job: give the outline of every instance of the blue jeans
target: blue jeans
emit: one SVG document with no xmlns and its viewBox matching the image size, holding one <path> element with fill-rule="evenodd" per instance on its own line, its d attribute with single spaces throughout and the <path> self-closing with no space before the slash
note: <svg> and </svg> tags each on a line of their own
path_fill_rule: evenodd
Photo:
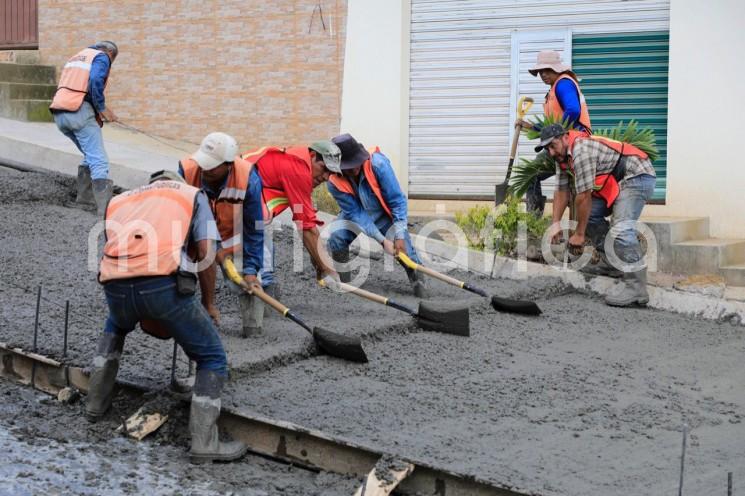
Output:
<svg viewBox="0 0 745 496">
<path fill-rule="evenodd" d="M 653 175 L 642 174 L 625 180 L 620 183 L 620 194 L 610 210 L 606 206 L 604 200 L 593 197 L 590 216 L 588 223 L 588 233 L 594 244 L 596 240 L 592 236 L 603 236 L 598 240 L 601 246 L 604 241 L 605 233 L 609 233 L 614 239 L 614 249 L 619 258 L 626 263 L 635 263 L 641 260 L 642 255 L 635 226 L 648 199 L 653 195 L 656 179 Z M 612 219 L 610 223 L 604 218 L 612 212 Z"/>
<path fill-rule="evenodd" d="M 210 317 L 195 296 L 184 296 L 177 293 L 175 276 L 162 276 L 160 277 L 146 277 L 112 281 L 105 283 L 104 289 L 109 309 L 109 315 L 106 322 L 104 332 L 125 336 L 132 331 L 141 319 L 151 319 L 156 320 L 167 329 L 189 358 L 197 363 L 197 370 L 210 370 L 222 375 L 227 375 L 227 358 L 219 336 Z"/>
<path fill-rule="evenodd" d="M 92 179 L 107 179 L 109 171 L 109 160 L 105 150 L 101 127 L 96 122 L 94 109 L 90 103 L 84 101 L 79 110 L 75 112 L 60 111 L 54 112 L 55 123 L 60 131 L 72 141 L 83 155 L 82 165 L 89 168 Z"/>
<path fill-rule="evenodd" d="M 333 252 L 347 250 L 349 246 L 359 234 L 346 229 L 336 229 L 330 236 L 328 242 L 328 249 Z M 417 264 L 421 264 L 421 260 L 413 246 L 409 233 L 405 230 L 404 235 L 407 255 Z M 393 224 L 390 218 L 386 217 L 376 223 L 376 225 L 381 232 L 387 235 Z M 350 221 L 342 214 L 337 217 L 340 220 Z"/>
</svg>

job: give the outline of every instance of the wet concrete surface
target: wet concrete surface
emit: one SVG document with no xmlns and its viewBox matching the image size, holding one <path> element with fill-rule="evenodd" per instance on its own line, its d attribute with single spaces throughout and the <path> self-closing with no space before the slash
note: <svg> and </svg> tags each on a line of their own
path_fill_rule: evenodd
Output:
<svg viewBox="0 0 745 496">
<path fill-rule="evenodd" d="M 253 455 L 247 455 L 239 461 L 227 464 L 191 465 L 187 459 L 187 442 L 182 433 L 188 429 L 187 406 L 174 404 L 169 412 L 171 417 L 162 428 L 140 443 L 115 433 L 119 424 L 115 415 L 109 415 L 101 422 L 90 424 L 83 417 L 83 404 L 64 405 L 48 395 L 0 379 L 0 445 L 3 449 L 3 462 L 0 466 L 0 495 L 22 496 L 43 494 L 76 495 L 170 495 L 175 494 L 209 496 L 226 495 L 265 496 L 279 494 L 296 496 L 319 495 L 348 496 L 361 481 L 326 473 L 316 473 Z M 121 394 L 114 406 L 122 417 L 133 414 L 145 399 Z"/>
<path fill-rule="evenodd" d="M 432 298 L 470 304 L 470 338 L 419 330 L 411 316 L 349 295 L 335 295 L 317 288 L 306 255 L 304 273 L 292 273 L 292 234 L 286 230 L 278 236 L 277 255 L 284 302 L 311 324 L 362 336 L 371 363 L 362 366 L 315 354 L 310 337 L 299 327 L 275 317 L 265 322 L 265 335 L 247 340 L 237 337 L 240 324 L 236 300 L 222 289 L 217 298 L 223 315 L 222 330 L 233 374 L 224 401 L 234 407 L 314 428 L 386 451 L 539 493 L 584 495 L 671 494 L 677 489 L 682 423 L 691 425 L 685 487 L 690 494 L 711 494 L 726 487 L 726 472 L 745 466 L 744 336 L 743 328 L 653 310 L 608 308 L 595 296 L 568 291 L 554 279 L 537 279 L 527 282 L 495 280 L 454 272 L 503 297 L 535 297 L 545 313 L 539 318 L 496 313 L 485 299 L 432 280 L 427 281 Z M 88 365 L 106 313 L 102 291 L 85 267 L 85 241 L 94 216 L 70 206 L 72 180 L 13 175 L 0 169 L 0 212 L 5 220 L 2 226 L 0 340 L 30 347 L 35 297 L 16 288 L 20 285 L 33 289 L 43 281 L 47 297 L 59 304 L 70 298 L 73 306 L 69 361 Z M 168 382 L 171 346 L 137 332 L 126 340 L 122 377 L 159 386 Z M 365 288 L 417 307 L 402 269 L 385 273 L 382 261 L 374 261 Z M 58 357 L 61 349 L 61 308 L 45 305 L 39 351 Z M 42 190 L 34 202 L 27 199 L 34 186 Z"/>
</svg>

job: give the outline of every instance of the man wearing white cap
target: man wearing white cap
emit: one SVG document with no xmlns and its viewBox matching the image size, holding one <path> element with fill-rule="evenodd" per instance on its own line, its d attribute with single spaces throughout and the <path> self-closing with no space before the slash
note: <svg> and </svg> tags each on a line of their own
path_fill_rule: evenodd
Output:
<svg viewBox="0 0 745 496">
<path fill-rule="evenodd" d="M 588 108 L 583 95 L 579 87 L 579 79 L 569 66 L 563 63 L 560 54 L 553 50 L 545 50 L 538 53 L 536 64 L 528 71 L 534 76 L 540 75 L 543 82 L 550 87 L 543 105 L 543 112 L 546 117 L 552 117 L 555 122 L 566 122 L 575 129 L 589 135 L 591 134 L 591 123 Z M 531 184 L 526 195 L 526 202 L 529 210 L 542 215 L 546 200 L 542 193 L 540 182 L 552 176 L 554 173 L 546 173 L 535 179 Z M 534 124 L 524 121 L 520 121 L 521 126 L 526 129 L 535 128 Z"/>
</svg>

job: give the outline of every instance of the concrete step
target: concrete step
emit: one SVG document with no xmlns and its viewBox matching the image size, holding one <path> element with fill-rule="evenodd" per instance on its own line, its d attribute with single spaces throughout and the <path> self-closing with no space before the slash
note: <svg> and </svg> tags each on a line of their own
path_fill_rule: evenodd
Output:
<svg viewBox="0 0 745 496">
<path fill-rule="evenodd" d="M 0 116 L 12 119 L 33 122 L 53 122 L 54 120 L 49 108 L 52 100 L 32 99 L 26 99 L 22 100 L 6 100 L 4 104 L 0 107 Z"/>
<path fill-rule="evenodd" d="M 27 64 L 5 63 L 0 63 L 0 82 L 36 84 L 52 84 L 56 85 L 56 68 L 53 66 L 48 66 Z"/>
<path fill-rule="evenodd" d="M 41 59 L 39 50 L 0 50 L 0 62 L 9 62 L 23 64 L 40 64 Z"/>
<path fill-rule="evenodd" d="M 656 237 L 658 258 L 656 263 L 659 271 L 681 273 L 681 268 L 674 265 L 672 253 L 674 244 L 692 240 L 709 238 L 709 219 L 705 217 L 644 217 L 640 220 L 647 225 Z"/>
<path fill-rule="evenodd" d="M 56 91 L 56 85 L 48 84 L 6 83 L 8 82 L 0 82 L 0 95 L 7 95 L 7 98 L 14 99 L 50 100 L 53 98 Z"/>
<path fill-rule="evenodd" d="M 673 244 L 671 252 L 672 258 L 672 272 L 691 274 L 715 274 L 720 273 L 720 268 L 745 263 L 745 240 L 739 239 L 706 238 L 686 241 Z"/>
<path fill-rule="evenodd" d="M 731 265 L 720 267 L 720 273 L 724 277 L 726 285 L 733 286 L 745 286 L 745 263 Z"/>
</svg>

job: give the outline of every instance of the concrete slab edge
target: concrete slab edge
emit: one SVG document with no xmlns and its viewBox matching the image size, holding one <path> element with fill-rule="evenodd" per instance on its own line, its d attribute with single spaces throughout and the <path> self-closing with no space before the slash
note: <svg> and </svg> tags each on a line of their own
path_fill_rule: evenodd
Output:
<svg viewBox="0 0 745 496">
<path fill-rule="evenodd" d="M 6 160 L 26 165 L 30 168 L 40 168 L 73 176 L 77 176 L 77 168 L 81 161 L 82 155 L 43 146 L 36 144 L 0 135 L 0 162 Z M 110 175 L 116 185 L 129 189 L 144 184 L 149 177 L 149 173 L 126 165 L 112 162 L 110 166 Z"/>
</svg>

